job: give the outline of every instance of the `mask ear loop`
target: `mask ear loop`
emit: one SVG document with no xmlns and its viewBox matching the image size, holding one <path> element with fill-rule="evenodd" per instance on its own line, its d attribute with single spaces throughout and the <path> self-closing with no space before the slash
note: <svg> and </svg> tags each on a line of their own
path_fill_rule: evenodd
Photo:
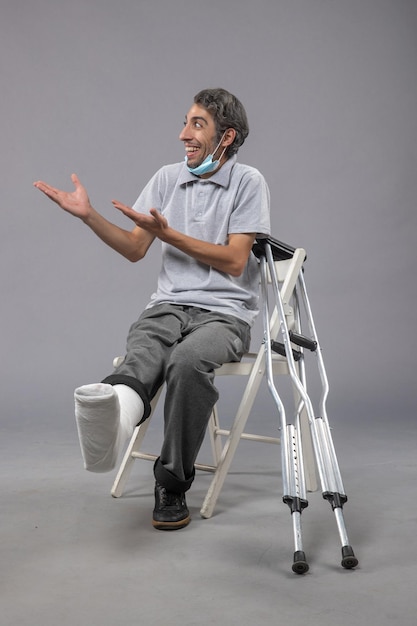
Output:
<svg viewBox="0 0 417 626">
<path fill-rule="evenodd" d="M 214 157 L 221 144 L 228 129 L 226 129 L 223 134 L 215 149 L 212 154 L 212 157 Z M 228 146 L 225 146 L 218 160 L 217 158 L 216 160 L 220 161 L 222 158 Z"/>
<path fill-rule="evenodd" d="M 227 145 L 223 150 L 220 156 L 220 157 L 216 160 L 221 161 L 222 158 L 225 153 L 226 149 L 227 149 Z"/>
</svg>

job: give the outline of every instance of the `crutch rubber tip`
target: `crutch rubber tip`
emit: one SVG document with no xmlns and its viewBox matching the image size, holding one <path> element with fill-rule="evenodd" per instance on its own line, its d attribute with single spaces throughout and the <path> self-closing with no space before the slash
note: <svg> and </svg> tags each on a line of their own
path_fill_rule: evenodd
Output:
<svg viewBox="0 0 417 626">
<path fill-rule="evenodd" d="M 303 574 L 309 571 L 309 566 L 306 560 L 305 553 L 302 551 L 296 551 L 294 554 L 294 561 L 292 567 L 293 572 L 297 574 Z"/>
<path fill-rule="evenodd" d="M 355 568 L 358 564 L 358 560 L 355 556 L 353 550 L 351 546 L 347 545 L 342 547 L 342 560 L 341 565 L 346 569 L 351 569 Z"/>
</svg>

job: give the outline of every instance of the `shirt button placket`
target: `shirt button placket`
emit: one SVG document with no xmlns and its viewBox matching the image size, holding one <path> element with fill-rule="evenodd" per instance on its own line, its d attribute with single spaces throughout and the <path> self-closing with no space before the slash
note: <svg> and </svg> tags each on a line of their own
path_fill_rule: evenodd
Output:
<svg viewBox="0 0 417 626">
<path fill-rule="evenodd" d="M 204 210 L 204 191 L 200 188 L 198 192 L 198 200 L 196 208 L 196 217 L 200 220 L 203 216 Z"/>
</svg>

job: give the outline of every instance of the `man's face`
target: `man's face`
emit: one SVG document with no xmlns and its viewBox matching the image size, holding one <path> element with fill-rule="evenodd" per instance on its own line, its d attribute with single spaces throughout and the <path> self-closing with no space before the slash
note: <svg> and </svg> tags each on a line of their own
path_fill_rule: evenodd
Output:
<svg viewBox="0 0 417 626">
<path fill-rule="evenodd" d="M 216 147 L 218 142 L 216 129 L 213 117 L 205 108 L 197 104 L 193 104 L 185 118 L 184 127 L 180 134 L 179 139 L 184 142 L 187 159 L 187 165 L 192 168 L 199 166 L 209 154 L 211 154 Z"/>
</svg>

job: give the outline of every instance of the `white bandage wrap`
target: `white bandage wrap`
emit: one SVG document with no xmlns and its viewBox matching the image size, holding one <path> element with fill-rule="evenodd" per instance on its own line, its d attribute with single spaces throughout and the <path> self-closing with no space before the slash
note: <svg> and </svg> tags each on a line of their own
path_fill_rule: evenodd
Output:
<svg viewBox="0 0 417 626">
<path fill-rule="evenodd" d="M 127 385 L 117 384 L 113 387 L 116 392 L 118 397 L 120 409 L 120 431 L 121 445 L 128 439 L 130 439 L 135 428 L 143 416 L 144 412 L 144 403 L 136 391 Z"/>
<path fill-rule="evenodd" d="M 112 470 L 116 465 L 120 448 L 131 435 L 135 427 L 143 415 L 143 402 L 135 391 L 124 385 L 117 385 L 113 386 L 103 383 L 94 383 L 77 388 L 74 393 L 76 422 L 85 469 L 94 472 L 107 472 Z"/>
</svg>

